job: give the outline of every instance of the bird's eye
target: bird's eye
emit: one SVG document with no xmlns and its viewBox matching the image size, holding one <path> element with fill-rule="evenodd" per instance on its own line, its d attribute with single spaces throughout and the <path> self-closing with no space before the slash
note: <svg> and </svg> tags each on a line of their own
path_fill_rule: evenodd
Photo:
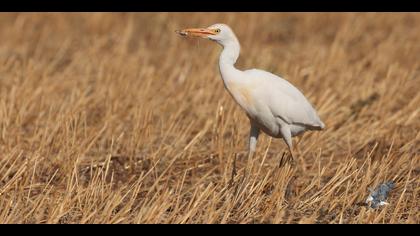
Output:
<svg viewBox="0 0 420 236">
<path fill-rule="evenodd" d="M 221 30 L 219 29 L 215 29 L 214 32 L 219 33 L 220 33 Z"/>
</svg>

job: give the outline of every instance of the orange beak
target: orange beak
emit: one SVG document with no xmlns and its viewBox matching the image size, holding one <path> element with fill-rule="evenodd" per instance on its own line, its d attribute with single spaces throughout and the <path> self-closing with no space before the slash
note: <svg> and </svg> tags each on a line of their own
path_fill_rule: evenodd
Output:
<svg viewBox="0 0 420 236">
<path fill-rule="evenodd" d="M 183 36 L 198 37 L 205 38 L 210 35 L 216 35 L 216 33 L 212 30 L 204 28 L 189 28 L 191 29 L 186 29 L 174 31 L 177 33 Z"/>
</svg>

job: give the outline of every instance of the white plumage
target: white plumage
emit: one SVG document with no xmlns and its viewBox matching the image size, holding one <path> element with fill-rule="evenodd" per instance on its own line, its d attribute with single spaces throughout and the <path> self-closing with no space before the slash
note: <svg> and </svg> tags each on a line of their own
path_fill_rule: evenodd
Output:
<svg viewBox="0 0 420 236">
<path fill-rule="evenodd" d="M 219 59 L 219 68 L 225 87 L 239 105 L 246 113 L 250 121 L 249 152 L 251 156 L 255 151 L 258 138 L 260 131 L 276 138 L 283 138 L 287 145 L 293 158 L 292 145 L 292 137 L 301 134 L 305 131 L 310 130 L 322 130 L 325 126 L 310 103 L 300 91 L 289 82 L 271 73 L 258 69 L 254 69 L 243 71 L 236 69 L 234 65 L 239 56 L 240 50 L 240 45 L 235 35 L 228 25 L 222 24 L 216 24 L 207 28 L 193 29 L 188 29 L 177 31 L 182 35 L 206 38 L 217 42 L 224 47 Z"/>
</svg>

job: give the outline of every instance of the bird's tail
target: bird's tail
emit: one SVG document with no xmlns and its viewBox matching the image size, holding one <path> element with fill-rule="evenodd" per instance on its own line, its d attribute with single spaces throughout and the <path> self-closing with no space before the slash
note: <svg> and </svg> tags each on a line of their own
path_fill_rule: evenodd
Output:
<svg viewBox="0 0 420 236">
<path fill-rule="evenodd" d="M 319 120 L 318 124 L 314 125 L 310 125 L 309 128 L 311 130 L 323 130 L 325 128 L 325 124 L 320 120 Z"/>
</svg>

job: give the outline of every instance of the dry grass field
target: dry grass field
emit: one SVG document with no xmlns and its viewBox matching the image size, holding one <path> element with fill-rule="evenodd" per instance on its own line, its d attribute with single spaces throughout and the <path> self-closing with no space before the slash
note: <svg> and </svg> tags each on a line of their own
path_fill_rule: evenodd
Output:
<svg viewBox="0 0 420 236">
<path fill-rule="evenodd" d="M 1 13 L 0 22 L 0 223 L 420 223 L 420 14 L 410 13 L 88 13 L 35 13 L 11 14 Z M 217 63 L 221 47 L 207 40 L 187 39 L 174 34 L 174 30 L 189 27 L 205 27 L 215 23 L 228 23 L 241 41 L 242 51 L 237 65 L 239 69 L 260 68 L 282 76 L 301 89 L 317 110 L 326 127 L 324 131 L 306 133 L 300 140 L 296 166 L 278 166 L 283 151 L 287 150 L 283 140 L 261 136 L 255 158 L 247 165 L 247 148 L 249 124 L 246 116 L 224 89 Z M 390 179 L 396 183 L 388 199 L 389 205 L 374 210 L 364 205 L 370 189 Z M 238 172 L 233 182 L 229 184 L 235 158 Z M 248 178 L 243 178 L 245 168 L 249 168 Z"/>
</svg>

